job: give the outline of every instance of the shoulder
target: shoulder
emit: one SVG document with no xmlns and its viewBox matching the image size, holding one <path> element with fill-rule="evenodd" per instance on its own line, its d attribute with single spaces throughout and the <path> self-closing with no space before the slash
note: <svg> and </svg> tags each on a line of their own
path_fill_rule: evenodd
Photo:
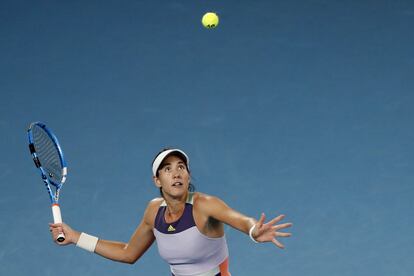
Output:
<svg viewBox="0 0 414 276">
<path fill-rule="evenodd" d="M 145 209 L 144 219 L 147 224 L 153 225 L 156 215 L 160 206 L 164 200 L 163 198 L 155 198 L 148 202 L 146 210 Z"/>
<path fill-rule="evenodd" d="M 208 204 L 217 199 L 218 199 L 218 197 L 206 194 L 205 193 L 195 192 L 194 195 L 194 204 Z"/>
<path fill-rule="evenodd" d="M 148 206 L 150 206 L 155 207 L 153 206 L 159 207 L 164 200 L 162 197 L 159 197 L 155 198 L 149 201 Z"/>
<path fill-rule="evenodd" d="M 214 211 L 220 210 L 223 206 L 227 206 L 226 205 L 223 200 L 222 201 L 219 197 L 206 194 L 197 192 L 195 193 L 194 194 L 194 200 L 193 204 L 194 208 L 203 212 L 204 213 L 209 214 Z"/>
<path fill-rule="evenodd" d="M 147 205 L 147 211 L 153 211 L 157 212 L 160 206 L 164 200 L 165 199 L 161 198 L 157 197 L 159 198 L 155 198 L 149 201 Z"/>
</svg>

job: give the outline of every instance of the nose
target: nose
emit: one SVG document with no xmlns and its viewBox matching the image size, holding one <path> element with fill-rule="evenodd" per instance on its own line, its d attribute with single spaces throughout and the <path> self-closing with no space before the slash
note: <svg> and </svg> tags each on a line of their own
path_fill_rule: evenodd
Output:
<svg viewBox="0 0 414 276">
<path fill-rule="evenodd" d="M 173 169 L 173 177 L 176 178 L 180 178 L 181 177 L 181 173 L 179 169 Z"/>
</svg>

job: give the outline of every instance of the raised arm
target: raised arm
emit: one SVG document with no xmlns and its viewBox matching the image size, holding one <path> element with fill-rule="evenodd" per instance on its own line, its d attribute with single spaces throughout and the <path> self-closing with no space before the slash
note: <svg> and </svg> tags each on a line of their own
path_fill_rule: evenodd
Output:
<svg viewBox="0 0 414 276">
<path fill-rule="evenodd" d="M 199 204 L 205 214 L 233 227 L 247 234 L 249 234 L 252 239 L 257 242 L 271 242 L 280 248 L 284 248 L 283 244 L 276 239 L 279 237 L 290 237 L 292 234 L 278 231 L 292 226 L 292 223 L 276 224 L 284 218 L 284 215 L 280 215 L 270 220 L 269 222 L 265 223 L 265 216 L 263 213 L 259 219 L 259 220 L 249 217 L 231 208 L 224 202 L 220 199 L 216 197 L 203 195 L 197 200 L 200 200 Z"/>
<path fill-rule="evenodd" d="M 141 257 L 152 244 L 155 239 L 152 229 L 153 203 L 152 201 L 148 206 L 143 218 L 141 222 L 131 237 L 128 243 L 98 239 L 95 246 L 92 246 L 90 251 L 92 251 L 108 259 L 115 261 L 127 263 L 134 263 Z M 62 243 L 56 243 L 60 245 L 77 244 L 79 245 L 79 240 L 81 236 L 81 233 L 73 229 L 64 223 L 61 224 L 49 224 L 52 235 L 54 240 L 59 233 L 63 232 L 67 239 Z M 95 237 L 86 235 L 92 240 L 96 238 Z M 85 234 L 83 234 L 83 239 L 85 239 Z"/>
</svg>

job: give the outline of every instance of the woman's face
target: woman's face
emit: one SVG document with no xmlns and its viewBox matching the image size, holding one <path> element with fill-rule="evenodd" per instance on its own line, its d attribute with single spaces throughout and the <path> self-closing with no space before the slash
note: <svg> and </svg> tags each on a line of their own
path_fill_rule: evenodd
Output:
<svg viewBox="0 0 414 276">
<path fill-rule="evenodd" d="M 162 163 L 158 172 L 158 176 L 155 176 L 154 179 L 155 184 L 158 188 L 162 188 L 164 196 L 178 197 L 182 196 L 187 193 L 190 181 L 190 175 L 187 169 L 185 162 L 180 158 L 174 155 L 170 155 Z"/>
</svg>

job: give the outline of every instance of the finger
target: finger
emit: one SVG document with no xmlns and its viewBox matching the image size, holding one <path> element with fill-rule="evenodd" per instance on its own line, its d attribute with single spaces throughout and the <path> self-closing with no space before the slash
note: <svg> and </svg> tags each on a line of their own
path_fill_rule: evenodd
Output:
<svg viewBox="0 0 414 276">
<path fill-rule="evenodd" d="M 289 233 L 279 232 L 275 232 L 276 235 L 274 236 L 281 237 L 289 237 L 293 234 Z"/>
<path fill-rule="evenodd" d="M 54 231 L 59 232 L 63 232 L 63 228 L 61 227 L 56 227 L 52 228 L 53 230 Z"/>
<path fill-rule="evenodd" d="M 277 240 L 275 239 L 273 239 L 272 242 L 278 247 L 282 249 L 286 248 L 284 246 L 284 245 Z"/>
<path fill-rule="evenodd" d="M 52 228 L 51 227 L 50 232 L 57 235 L 61 233 L 63 233 L 63 229 L 58 227 L 54 228 Z"/>
<path fill-rule="evenodd" d="M 269 222 L 267 223 L 272 225 L 282 220 L 282 219 L 286 216 L 282 214 L 278 216 L 269 221 Z"/>
<path fill-rule="evenodd" d="M 61 227 L 64 225 L 61 223 L 49 223 L 49 227 Z"/>
<path fill-rule="evenodd" d="M 273 230 L 278 230 L 287 228 L 292 226 L 294 224 L 290 223 L 285 223 L 283 224 L 279 224 L 272 227 Z"/>
</svg>

